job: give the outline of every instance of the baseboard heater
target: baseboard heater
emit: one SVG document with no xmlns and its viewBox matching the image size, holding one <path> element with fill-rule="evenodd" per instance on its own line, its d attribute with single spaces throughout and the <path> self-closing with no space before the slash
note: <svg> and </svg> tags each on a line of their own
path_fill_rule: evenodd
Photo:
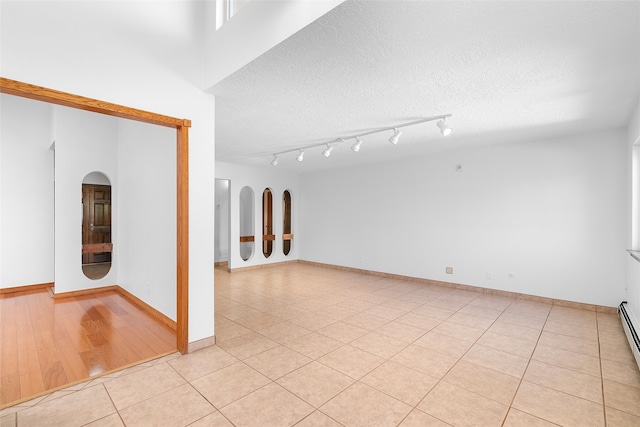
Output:
<svg viewBox="0 0 640 427">
<path fill-rule="evenodd" d="M 627 302 L 623 301 L 618 308 L 618 312 L 620 316 L 624 331 L 629 343 L 636 362 L 640 369 L 640 340 L 637 332 L 634 326 L 634 323 L 631 318 L 626 308 Z"/>
</svg>

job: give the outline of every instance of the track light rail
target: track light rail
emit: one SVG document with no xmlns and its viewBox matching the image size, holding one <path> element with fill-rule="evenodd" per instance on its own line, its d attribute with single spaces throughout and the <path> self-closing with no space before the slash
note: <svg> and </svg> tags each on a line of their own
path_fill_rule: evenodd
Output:
<svg viewBox="0 0 640 427">
<path fill-rule="evenodd" d="M 332 144 L 341 143 L 351 139 L 356 140 L 357 148 L 351 147 L 354 152 L 359 151 L 360 146 L 363 142 L 360 138 L 374 134 L 389 131 L 394 131 L 394 141 L 389 140 L 394 144 L 396 144 L 400 135 L 398 129 L 423 123 L 438 120 L 438 126 L 445 137 L 451 133 L 451 129 L 443 121 L 452 116 L 452 114 L 436 115 L 388 127 L 379 128 L 369 131 L 337 138 L 331 141 L 307 145 L 273 153 L 273 159 L 270 164 L 277 167 L 278 161 L 278 156 L 289 153 L 298 152 L 297 161 L 303 161 L 304 155 L 304 150 L 323 146 L 328 148 L 322 152 L 325 157 L 329 157 L 332 148 Z"/>
</svg>

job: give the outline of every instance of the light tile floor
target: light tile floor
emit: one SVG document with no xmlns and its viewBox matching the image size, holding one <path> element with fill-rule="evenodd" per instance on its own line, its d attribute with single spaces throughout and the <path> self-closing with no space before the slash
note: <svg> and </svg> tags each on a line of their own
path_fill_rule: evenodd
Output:
<svg viewBox="0 0 640 427">
<path fill-rule="evenodd" d="M 640 426 L 640 376 L 617 316 L 518 299 L 416 283 L 297 263 L 230 274 L 216 269 L 216 346 L 183 356 L 178 353 L 102 377 L 0 411 L 0 426 L 232 426 L 503 426 Z"/>
</svg>

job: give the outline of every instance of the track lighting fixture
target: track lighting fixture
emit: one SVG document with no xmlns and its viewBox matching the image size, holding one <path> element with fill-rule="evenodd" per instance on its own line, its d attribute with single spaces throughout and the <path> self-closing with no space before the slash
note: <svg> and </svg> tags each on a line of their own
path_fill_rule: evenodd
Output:
<svg viewBox="0 0 640 427">
<path fill-rule="evenodd" d="M 447 136 L 451 134 L 452 133 L 452 129 L 446 125 L 444 120 L 442 119 L 437 122 L 437 125 L 440 129 L 443 136 Z"/>
<path fill-rule="evenodd" d="M 398 142 L 402 132 L 399 129 L 395 128 L 394 129 L 394 134 L 389 138 L 389 142 L 395 145 L 397 145 Z"/>
<path fill-rule="evenodd" d="M 319 143 L 291 149 L 279 152 L 273 154 L 273 159 L 270 164 L 274 167 L 278 165 L 278 156 L 288 153 L 298 151 L 299 153 L 296 158 L 297 162 L 302 162 L 304 158 L 304 149 L 313 148 L 323 146 L 327 147 L 322 152 L 323 156 L 328 158 L 335 147 L 334 145 L 353 138 L 356 142 L 350 147 L 353 152 L 358 152 L 363 142 L 362 137 L 378 133 L 389 131 L 393 131 L 393 135 L 387 140 L 396 146 L 402 133 L 399 128 L 411 126 L 426 122 L 435 121 L 443 136 L 447 136 L 452 133 L 452 129 L 444 123 L 447 118 L 452 116 L 449 114 L 436 116 L 428 117 L 390 127 L 380 128 L 357 134 L 338 138 L 329 142 Z"/>
<path fill-rule="evenodd" d="M 359 138 L 361 137 L 356 137 L 356 143 L 354 143 L 351 147 L 351 149 L 352 151 L 357 153 L 359 151 L 363 141 Z"/>
</svg>

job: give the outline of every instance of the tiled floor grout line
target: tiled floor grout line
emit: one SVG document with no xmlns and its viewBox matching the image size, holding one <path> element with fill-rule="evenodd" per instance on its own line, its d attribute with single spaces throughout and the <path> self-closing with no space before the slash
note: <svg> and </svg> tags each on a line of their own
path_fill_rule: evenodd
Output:
<svg viewBox="0 0 640 427">
<path fill-rule="evenodd" d="M 412 406 L 412 410 L 407 413 L 398 423 L 396 427 L 402 424 L 410 415 L 413 411 L 418 410 L 418 407 L 424 400 L 428 395 L 430 391 L 438 385 L 446 375 L 446 372 L 442 377 L 437 379 L 437 381 L 432 388 L 428 391 L 426 393 L 416 404 Z M 406 348 L 413 344 L 421 338 L 428 334 L 428 333 L 435 328 L 435 327 L 430 330 L 425 332 L 426 333 L 422 335 L 416 339 L 405 347 Z M 448 370 L 450 371 L 458 362 L 457 362 Z M 434 418 L 439 419 L 435 415 Z M 445 422 L 443 419 L 439 421 Z M 413 369 L 412 367 L 408 369 Z M 389 394 L 385 393 L 386 394 L 390 396 Z"/>
<path fill-rule="evenodd" d="M 118 408 L 113 400 L 113 399 L 106 386 L 105 383 L 103 383 L 99 385 L 102 386 L 109 399 L 115 410 L 115 412 L 119 418 L 123 425 L 126 425 Z"/>
<path fill-rule="evenodd" d="M 502 426 L 505 423 L 509 413 L 513 407 L 513 404 L 526 374 L 530 364 L 543 332 L 547 321 L 551 312 L 550 309 L 546 316 L 543 324 L 538 335 L 535 346 L 534 346 L 528 359 L 527 364 L 519 380 L 518 384 L 509 404 L 509 408 L 507 412 L 503 421 Z M 539 418 L 536 415 L 530 414 L 529 415 Z M 544 420 L 550 422 L 552 421 Z"/>
<path fill-rule="evenodd" d="M 522 375 L 519 379 L 518 387 L 511 400 L 510 404 L 508 405 L 510 410 L 512 404 L 519 389 L 521 385 L 524 380 L 524 375 L 528 369 L 533 357 L 535 350 L 539 346 L 541 337 L 550 315 L 551 311 L 552 310 L 548 310 L 546 315 L 544 324 L 539 329 L 535 344 L 533 347 L 532 351 L 529 355 L 527 359 L 527 364 Z M 505 313 L 506 313 L 509 306 L 507 306 L 500 312 L 500 316 L 496 317 L 491 325 L 487 327 L 479 338 L 475 340 L 475 343 L 478 343 L 482 336 L 484 336 L 491 326 Z M 416 342 L 421 337 L 418 337 L 411 342 L 407 344 L 405 340 L 405 346 L 402 348 L 406 348 L 410 345 Z M 456 365 L 460 361 L 469 350 L 468 348 L 462 355 L 457 358 Z M 425 332 L 422 336 L 423 336 L 432 331 L 436 328 L 434 327 Z M 465 306 L 459 309 L 453 313 L 458 313 L 465 307 L 469 305 L 469 302 Z M 352 344 L 354 340 L 352 340 L 347 343 L 342 343 L 343 346 Z M 444 319 L 438 319 L 440 324 L 449 319 L 448 318 Z M 415 312 L 418 307 L 404 313 L 408 313 Z M 383 364 L 389 361 L 393 356 L 387 358 Z M 360 382 L 362 378 L 367 377 L 365 376 L 369 374 L 365 374 L 357 381 Z M 369 330 L 366 333 L 377 332 L 377 329 L 373 331 Z M 360 314 L 362 312 L 368 311 L 368 309 L 360 310 Z M 398 320 L 396 317 L 395 319 L 387 321 L 387 324 L 394 320 Z M 384 305 L 386 302 L 381 302 L 377 305 Z M 339 320 L 333 319 L 337 322 L 346 320 L 344 319 Z M 430 305 L 426 301 L 421 307 L 425 305 Z M 396 354 L 403 350 L 399 350 L 394 354 Z M 600 357 L 600 365 L 602 364 L 602 360 Z M 414 408 L 416 408 L 419 404 L 415 405 Z M 449 370 L 449 371 L 453 368 L 454 364 Z M 464 325 L 463 322 L 459 324 Z M 444 375 L 447 376 L 446 372 Z M 449 316 L 450 318 L 453 314 Z M 602 378 L 602 372 L 601 375 Z M 393 299 L 395 298 L 390 298 Z M 432 301 L 434 300 L 429 300 Z M 440 381 L 442 380 L 437 380 Z"/>
<path fill-rule="evenodd" d="M 493 344 L 488 341 L 481 344 L 480 341 L 487 335 L 487 332 L 504 316 L 504 320 L 501 322 L 513 326 L 533 329 L 532 326 L 524 326 L 524 319 L 513 317 L 509 319 L 505 314 L 512 314 L 518 316 L 528 317 L 534 320 L 540 316 L 534 315 L 538 309 L 534 306 L 529 307 L 526 306 L 516 307 L 519 300 L 511 299 L 510 303 L 501 309 L 493 308 L 499 306 L 487 304 L 486 306 L 479 304 L 472 305 L 481 308 L 498 312 L 500 313 L 486 326 L 475 328 L 482 331 L 474 341 L 467 341 L 466 339 L 457 338 L 457 336 L 464 336 L 464 328 L 474 328 L 474 326 L 467 325 L 467 323 L 473 324 L 473 317 L 465 319 L 464 317 L 459 317 L 459 319 L 451 320 L 452 317 L 462 313 L 467 316 L 476 316 L 477 318 L 484 317 L 466 312 L 460 313 L 485 294 L 479 295 L 468 301 L 461 307 L 456 308 L 454 311 L 450 308 L 445 309 L 448 301 L 452 304 L 449 307 L 454 306 L 456 301 L 456 290 L 449 290 L 438 295 L 435 298 L 431 298 L 417 306 L 409 309 L 396 309 L 402 311 L 402 314 L 392 318 L 386 317 L 395 314 L 390 310 L 385 313 L 382 308 L 377 312 L 386 314 L 386 316 L 379 316 L 375 312 L 366 313 L 377 307 L 385 307 L 391 309 L 397 308 L 391 305 L 385 305 L 394 300 L 404 301 L 401 297 L 406 296 L 417 290 L 394 293 L 394 285 L 380 286 L 383 283 L 379 283 L 369 288 L 371 296 L 366 301 L 366 298 L 360 299 L 362 295 L 369 295 L 358 292 L 368 292 L 367 287 L 362 283 L 355 285 L 358 288 L 358 292 L 355 291 L 349 297 L 339 301 L 345 302 L 350 300 L 368 302 L 374 305 L 367 308 L 360 308 L 354 314 L 338 319 L 328 315 L 332 319 L 331 323 L 320 328 L 314 328 L 302 336 L 318 334 L 340 343 L 339 346 L 319 356 L 309 356 L 293 348 L 287 346 L 286 342 L 291 341 L 283 338 L 278 338 L 278 341 L 270 338 L 261 332 L 252 328 L 260 328 L 264 332 L 266 328 L 260 328 L 260 325 L 254 322 L 253 327 L 247 327 L 225 316 L 217 313 L 216 314 L 226 318 L 230 323 L 244 327 L 251 333 L 272 341 L 275 346 L 244 357 L 242 359 L 221 347 L 217 347 L 229 356 L 235 359 L 234 363 L 214 369 L 212 373 L 233 365 L 242 364 L 245 367 L 262 376 L 268 378 L 268 382 L 237 397 L 233 401 L 226 403 L 223 406 L 219 407 L 207 399 L 206 395 L 191 383 L 209 374 L 203 374 L 190 380 L 187 380 L 187 376 L 182 374 L 177 365 L 175 366 L 170 362 L 175 359 L 162 359 L 152 363 L 148 361 L 142 369 L 148 369 L 162 363 L 168 364 L 171 368 L 181 378 L 196 392 L 198 396 L 208 402 L 215 411 L 201 417 L 198 420 L 190 421 L 192 423 L 208 417 L 217 411 L 221 417 L 233 424 L 233 421 L 220 410 L 231 405 L 257 391 L 275 385 L 281 387 L 289 393 L 304 401 L 314 410 L 308 413 L 294 423 L 294 425 L 302 424 L 304 420 L 315 415 L 316 412 L 340 424 L 341 415 L 339 413 L 337 418 L 332 415 L 335 414 L 335 408 L 333 410 L 329 409 L 329 412 L 323 412 L 321 408 L 329 402 L 340 397 L 344 393 L 357 386 L 367 387 L 378 393 L 402 403 L 410 408 L 403 418 L 393 424 L 400 425 L 417 411 L 425 413 L 432 417 L 443 422 L 452 422 L 428 412 L 423 408 L 422 412 L 419 408 L 435 388 L 441 384 L 454 384 L 454 387 L 459 388 L 471 394 L 473 394 L 508 407 L 503 416 L 500 425 L 507 425 L 510 417 L 510 413 L 513 408 L 513 404 L 523 385 L 525 376 L 534 360 L 533 356 L 538 348 L 550 346 L 553 341 L 544 341 L 545 345 L 542 344 L 545 329 L 548 325 L 555 324 L 553 333 L 550 329 L 549 334 L 555 335 L 558 340 L 558 337 L 566 336 L 584 341 L 591 341 L 580 337 L 568 334 L 569 329 L 557 329 L 557 322 L 566 322 L 568 320 L 576 322 L 576 327 L 581 328 L 582 320 L 586 319 L 581 315 L 577 317 L 566 318 L 563 317 L 568 314 L 564 312 L 562 307 L 557 308 L 556 312 L 553 305 L 548 308 L 542 325 L 534 327 L 537 331 L 536 340 L 526 360 L 526 364 L 522 371 L 522 374 L 518 377 L 517 386 L 510 397 L 509 404 L 501 403 L 501 400 L 495 399 L 491 395 L 484 395 L 472 388 L 467 388 L 463 385 L 456 385 L 457 383 L 447 383 L 444 379 L 458 366 L 461 366 L 461 361 L 473 348 L 489 348 L 490 349 L 511 354 L 513 356 L 524 357 L 519 355 L 521 352 L 511 352 L 500 347 L 493 347 Z M 400 353 L 412 346 L 418 347 L 442 355 L 449 355 L 443 351 L 448 349 L 443 347 L 436 347 L 438 350 L 422 346 L 415 343 L 430 334 L 436 334 L 431 336 L 442 335 L 442 332 L 457 332 L 453 337 L 446 333 L 443 336 L 462 341 L 472 344 L 462 352 L 458 354 L 456 350 L 448 357 L 455 357 L 455 362 L 439 378 L 435 378 L 435 382 L 427 392 L 415 404 L 407 404 L 406 401 L 390 393 L 387 389 L 378 388 L 377 386 L 371 385 L 362 381 L 372 373 L 386 364 L 392 362 L 392 359 Z M 315 362 L 351 378 L 352 383 L 322 403 L 316 405 L 303 399 L 287 386 L 281 385 L 277 382 L 282 378 L 306 367 Z M 328 296 L 331 292 L 328 286 L 323 286 L 320 280 L 321 289 L 311 297 L 308 296 L 310 292 L 302 299 L 294 299 L 297 303 L 301 303 L 307 307 L 312 307 L 312 309 L 302 308 L 296 304 L 284 303 L 281 301 L 264 295 L 273 295 L 269 292 L 263 292 L 264 294 L 252 293 L 253 295 L 246 295 L 250 300 L 249 302 L 241 302 L 241 297 L 238 297 L 238 301 L 233 300 L 236 303 L 250 310 L 256 310 L 261 313 L 279 318 L 282 323 L 287 322 L 302 327 L 291 321 L 297 317 L 294 317 L 289 320 L 274 314 L 273 307 L 281 304 L 285 306 L 283 310 L 286 310 L 288 306 L 292 308 L 300 308 L 306 311 L 306 314 L 322 315 L 324 310 L 321 304 L 327 304 L 327 308 L 338 305 L 339 303 L 329 304 L 330 299 Z M 356 378 L 335 368 L 324 361 L 319 360 L 331 353 L 347 346 L 354 348 L 377 357 L 383 360 Z M 407 339 L 397 339 L 395 336 L 387 335 L 379 330 L 388 324 L 397 323 L 404 326 L 412 327 L 410 323 L 404 323 L 397 319 L 412 313 L 417 315 L 426 316 L 421 313 L 425 312 L 425 308 L 431 307 L 435 309 L 451 311 L 452 313 L 445 317 L 432 318 L 438 322 L 436 325 L 425 330 L 416 338 Z M 263 374 L 261 370 L 263 368 L 258 364 L 256 367 L 248 363 L 248 360 L 254 357 L 280 347 L 285 348 L 297 354 L 308 357 L 310 360 L 287 373 L 279 374 L 278 378 L 266 373 Z M 602 340 L 603 336 L 601 334 L 603 331 L 601 327 L 611 323 L 611 319 L 606 318 L 607 322 L 601 324 L 600 316 L 595 313 L 596 336 L 597 336 L 597 354 L 598 354 L 599 375 L 600 375 L 600 391 L 602 395 L 602 416 L 604 417 L 605 427 L 609 421 L 607 419 L 605 391 L 604 391 L 604 366 L 602 357 L 603 354 Z M 341 323 L 365 330 L 364 334 L 352 339 L 348 333 L 341 335 L 349 340 L 345 342 L 343 340 L 337 340 L 331 336 L 318 331 L 332 325 Z M 365 313 L 382 319 L 386 322 L 372 329 L 365 328 L 346 322 L 350 317 Z M 379 339 L 382 336 L 402 342 L 402 347 L 397 347 L 396 343 L 389 340 L 387 347 L 378 347 L 375 341 L 361 341 L 362 348 L 354 345 L 354 342 L 368 335 L 377 334 Z M 94 385 L 101 385 L 107 394 L 120 420 L 124 424 L 124 420 L 106 386 L 106 383 L 140 371 L 136 369 Z M 598 403 L 587 397 L 580 397 L 569 391 L 545 384 L 544 382 L 533 383 L 560 393 L 594 403 Z M 556 364 L 555 361 L 543 362 L 565 370 L 595 377 L 595 375 L 582 371 L 580 367 L 577 371 L 575 367 L 565 367 L 564 363 Z M 456 330 L 435 331 L 435 329 L 444 323 L 449 322 L 449 326 L 454 325 L 462 327 Z M 571 347 L 570 350 L 563 347 L 556 347 L 562 351 L 570 352 L 589 357 L 592 357 L 581 351 L 575 351 L 580 350 L 580 347 Z M 518 410 L 514 412 L 523 412 L 531 417 L 551 423 L 551 419 L 542 418 L 540 415 L 526 412 L 527 410 Z M 494 334 L 502 336 L 503 338 L 511 338 L 513 343 L 518 343 L 516 335 L 504 335 L 498 332 L 493 332 Z M 93 386 L 91 385 L 93 381 L 87 381 L 84 386 L 71 392 L 75 393 Z M 432 376 L 410 366 L 404 366 L 406 369 L 425 375 L 428 377 Z M 480 364 L 481 367 L 514 377 L 514 375 L 487 367 L 488 365 Z M 234 294 L 234 292 L 229 292 L 227 287 L 231 285 L 224 283 L 222 285 L 227 294 Z M 340 334 L 340 329 L 334 329 L 332 333 Z M 233 285 L 238 289 L 247 284 Z M 517 311 L 526 308 L 524 315 Z M 472 365 L 477 364 L 475 361 L 466 361 Z M 152 399 L 153 397 L 144 398 L 142 402 Z M 43 396 L 42 401 L 46 401 L 49 396 Z M 476 335 L 470 333 L 465 336 L 472 337 Z M 65 396 L 58 396 L 56 399 L 64 399 Z M 388 290 L 377 296 L 375 294 L 379 292 Z M 390 333 L 393 332 L 393 329 L 385 330 Z M 393 352 L 386 353 L 387 350 L 393 349 Z M 448 293 L 452 298 L 445 298 Z M 245 318 L 250 316 L 242 316 L 237 319 Z M 422 343 L 424 345 L 429 342 L 426 341 Z M 278 371 L 265 371 L 265 372 L 278 372 Z M 518 366 L 523 366 L 520 361 Z M 336 281 L 330 281 L 335 285 Z M 380 299 L 384 295 L 386 299 Z M 517 332 L 517 329 L 509 329 Z M 582 334 L 584 331 L 576 331 Z M 378 353 L 386 355 L 379 356 Z M 513 306 L 514 310 L 509 311 Z M 419 299 L 424 300 L 424 296 Z M 314 301 L 319 303 L 314 305 Z M 416 293 L 416 296 L 422 294 Z M 271 306 L 272 301 L 275 304 Z M 433 303 L 440 299 L 439 302 Z M 32 405 L 37 406 L 39 403 Z M 256 307 L 261 307 L 259 310 Z M 332 331 L 327 330 L 328 333 Z M 269 360 L 264 358 L 262 360 Z M 17 421 L 17 414 L 15 416 Z M 430 341 L 436 343 L 436 341 Z M 369 344 L 375 344 L 371 346 Z M 161 394 L 171 390 L 163 392 Z"/>
<path fill-rule="evenodd" d="M 596 327 L 598 339 L 597 344 L 598 342 L 598 354 L 600 373 L 600 377 L 602 397 L 602 401 L 604 421 L 604 426 L 607 427 L 606 405 L 604 385 L 604 375 L 602 363 L 601 343 L 600 332 L 600 326 L 598 317 L 598 313 L 596 313 Z"/>
<path fill-rule="evenodd" d="M 441 382 L 447 382 L 443 380 L 452 369 L 456 366 L 471 349 L 473 346 L 472 344 L 468 349 L 464 351 L 464 353 L 458 357 L 458 359 L 442 376 L 442 378 L 439 378 L 438 381 L 430 391 L 426 393 L 414 407 L 413 409 L 415 410 L 419 410 L 418 407 L 422 402 L 426 399 L 430 392 L 434 388 Z M 489 329 L 500 317 L 505 312 L 508 307 L 508 306 L 503 309 L 501 313 L 484 331 L 473 343 L 474 345 L 477 344 L 480 339 Z M 459 313 L 462 308 L 469 306 L 469 305 L 473 300 L 471 301 L 448 317 L 441 321 L 439 325 L 446 321 L 456 314 L 457 313 Z M 504 416 L 506 420 L 506 417 L 510 408 L 510 405 Z M 425 334 L 425 335 L 430 332 L 438 326 L 436 326 L 429 331 Z M 446 423 L 445 419 L 441 421 Z M 410 412 L 405 418 L 409 416 Z M 475 298 L 474 299 L 474 300 L 478 298 L 479 296 Z M 501 424 L 504 424 L 504 420 L 503 418 L 503 423 Z"/>
<path fill-rule="evenodd" d="M 374 371 L 380 366 L 381 366 L 390 361 L 391 361 L 391 358 L 414 343 L 429 332 L 430 331 L 425 331 L 425 333 L 411 342 L 407 343 L 405 342 L 406 345 L 391 356 L 386 358 L 385 359 L 380 365 L 374 367 L 369 371 L 364 374 L 359 378 L 353 378 L 354 382 L 349 386 L 337 395 L 333 397 L 335 398 L 341 393 L 354 386 L 354 385 L 359 383 L 369 387 L 368 385 L 361 382 L 361 380 Z M 311 363 L 314 361 L 323 365 L 330 369 L 334 369 L 331 366 L 327 365 L 322 362 L 318 360 L 311 360 L 313 361 L 309 362 L 303 366 L 298 367 L 296 370 L 300 369 L 305 366 Z M 334 319 L 335 321 L 329 325 L 325 326 L 326 327 L 340 322 L 352 316 L 349 316 L 341 320 L 338 320 Z M 329 401 L 326 402 L 325 402 L 321 405 L 317 407 L 312 405 L 313 406 L 315 411 L 319 411 L 322 412 L 320 408 Z M 384 324 L 379 326 L 378 328 L 388 324 L 394 321 L 396 319 L 385 319 L 388 321 Z M 346 343 L 342 343 L 342 347 L 349 345 L 354 341 L 358 339 L 358 338 L 355 339 L 350 341 Z M 367 312 L 370 308 L 362 310 L 361 310 L 352 315 L 354 315 Z M 367 330 L 367 332 L 362 336 L 366 336 L 368 334 L 376 332 L 375 330 Z M 412 407 L 412 410 L 417 408 L 417 407 L 420 403 L 423 400 L 421 399 L 417 404 Z M 382 392 L 382 393 L 392 398 L 397 400 L 396 398 L 383 391 Z M 322 334 L 319 330 L 320 329 L 316 329 L 318 330 L 312 331 L 309 333 L 314 333 L 314 332 Z M 375 356 L 377 356 L 376 354 L 368 352 L 367 350 L 362 350 L 369 353 Z M 410 313 L 414 310 L 411 310 L 405 313 Z M 260 333 L 260 332 L 254 330 L 254 332 L 261 334 Z M 399 425 L 406 417 L 398 423 Z M 443 319 L 441 323 L 445 321 L 447 319 Z M 389 300 L 385 301 L 386 302 L 394 298 L 390 298 Z M 378 304 L 378 305 L 382 305 L 385 303 L 380 303 L 382 304 Z M 279 343 L 279 345 L 285 345 L 280 343 Z M 328 414 L 324 414 L 330 417 L 331 418 Z M 270 338 L 264 335 L 266 338 Z M 286 374 L 282 376 L 285 376 L 289 374 Z M 328 400 L 332 400 L 334 398 L 332 398 Z M 322 356 L 317 359 L 324 357 Z M 406 415 L 407 416 L 408 416 L 410 412 Z M 453 314 L 449 316 L 450 318 Z M 275 380 L 272 382 L 276 382 Z M 377 305 L 373 306 L 376 307 Z M 333 420 L 336 421 L 337 423 L 337 420 Z M 332 352 L 327 353 L 328 354 Z M 440 380 L 437 381 L 440 382 Z M 312 414 L 307 415 L 308 416 Z"/>
</svg>

